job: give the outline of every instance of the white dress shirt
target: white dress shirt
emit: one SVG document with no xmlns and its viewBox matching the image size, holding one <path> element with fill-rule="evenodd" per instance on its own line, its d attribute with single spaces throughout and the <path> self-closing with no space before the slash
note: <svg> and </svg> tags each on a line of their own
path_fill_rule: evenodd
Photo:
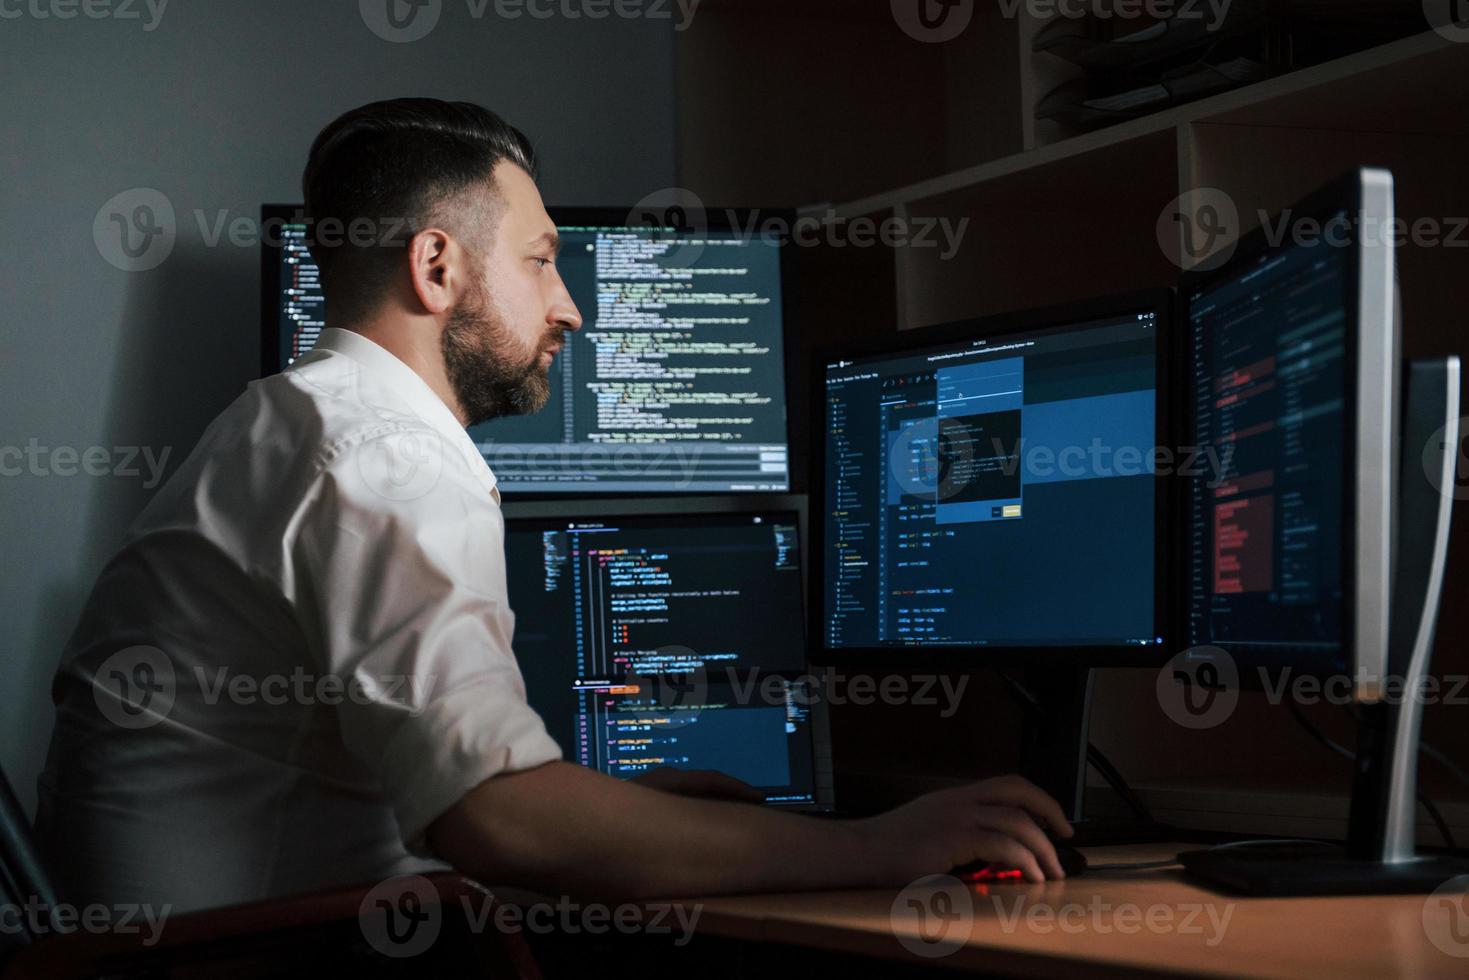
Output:
<svg viewBox="0 0 1469 980">
<path fill-rule="evenodd" d="M 99 577 L 53 683 L 58 722 L 40 789 L 38 832 L 68 902 L 173 903 L 177 912 L 383 878 L 435 866 L 423 850 L 425 828 L 469 790 L 494 775 L 560 759 L 560 750 L 528 703 L 511 645 L 514 619 L 507 603 L 503 521 L 494 476 L 460 423 L 420 377 L 386 350 L 354 332 L 327 328 L 314 351 L 281 374 L 256 382 L 212 423 L 182 467 L 155 495 Z"/>
</svg>

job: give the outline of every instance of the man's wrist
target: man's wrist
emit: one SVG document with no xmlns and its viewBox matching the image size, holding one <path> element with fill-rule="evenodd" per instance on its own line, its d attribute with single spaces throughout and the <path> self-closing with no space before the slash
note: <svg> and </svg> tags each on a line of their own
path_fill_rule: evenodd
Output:
<svg viewBox="0 0 1469 980">
<path fill-rule="evenodd" d="M 834 837 L 838 846 L 836 875 L 847 880 L 847 887 L 875 887 L 891 881 L 890 865 L 894 862 L 890 844 L 882 839 L 877 823 L 871 817 L 833 821 L 828 829 L 841 832 Z"/>
</svg>

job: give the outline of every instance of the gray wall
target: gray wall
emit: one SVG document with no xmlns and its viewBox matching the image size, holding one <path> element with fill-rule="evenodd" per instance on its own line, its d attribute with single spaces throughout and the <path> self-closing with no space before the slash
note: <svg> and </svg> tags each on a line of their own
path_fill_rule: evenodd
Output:
<svg viewBox="0 0 1469 980">
<path fill-rule="evenodd" d="M 0 22 L 0 76 L 8 107 L 0 116 L 5 298 L 0 339 L 0 454 L 8 447 L 143 447 L 175 468 L 207 424 L 258 373 L 258 249 L 208 241 L 195 215 L 255 218 L 262 201 L 298 201 L 299 174 L 312 137 L 334 115 L 369 100 L 410 94 L 476 101 L 496 109 L 531 136 L 542 157 L 544 195 L 550 204 L 626 204 L 674 183 L 673 24 L 667 20 L 506 20 L 470 0 L 445 0 L 433 32 L 412 43 L 388 43 L 369 30 L 357 0 L 171 0 L 152 31 L 145 0 L 135 0 L 139 19 L 8 19 Z M 0 477 L 0 621 L 7 627 L 0 662 L 0 763 L 29 808 L 52 722 L 48 682 L 91 582 L 150 493 L 143 475 L 58 475 L 74 463 L 54 452 L 34 457 L 49 475 L 32 475 L 29 458 L 0 455 L 0 466 L 27 471 Z M 140 187 L 161 190 L 176 210 L 178 240 L 169 258 L 151 271 L 124 272 L 105 261 L 92 232 L 99 209 L 116 194 Z M 124 457 L 94 455 L 93 469 L 117 469 Z"/>
</svg>

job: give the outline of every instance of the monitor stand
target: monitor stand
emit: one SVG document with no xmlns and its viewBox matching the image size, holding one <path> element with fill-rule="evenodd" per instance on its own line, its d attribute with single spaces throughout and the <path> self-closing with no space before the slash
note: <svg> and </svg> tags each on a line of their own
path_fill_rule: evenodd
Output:
<svg viewBox="0 0 1469 980">
<path fill-rule="evenodd" d="M 1085 666 L 1057 665 L 1053 666 L 1028 666 L 1022 671 L 1024 692 L 1036 700 L 1024 714 L 1020 768 L 1023 775 L 1057 800 L 1068 819 L 1074 823 L 1082 819 L 1087 753 L 1092 670 Z"/>
<path fill-rule="evenodd" d="M 1422 698 L 1414 696 L 1427 676 L 1443 582 L 1459 447 L 1460 364 L 1457 357 L 1411 363 L 1407 370 L 1397 502 L 1397 530 L 1388 665 L 1389 677 L 1401 678 L 1404 696 L 1364 705 L 1346 847 L 1299 845 L 1244 847 L 1189 852 L 1180 856 L 1184 867 L 1195 877 L 1237 892 L 1258 896 L 1425 893 L 1460 875 L 1469 875 L 1469 860 L 1419 855 L 1415 848 L 1416 778 Z"/>
<path fill-rule="evenodd" d="M 1028 709 L 1024 716 L 1020 772 L 1058 801 L 1077 834 L 1067 842 L 1075 846 L 1097 846 L 1177 840 L 1177 832 L 1138 817 L 1085 817 L 1084 812 L 1085 779 L 1088 765 L 1089 719 L 1093 674 L 1090 667 L 1060 664 L 1031 666 L 1023 669 L 1023 694 Z"/>
</svg>

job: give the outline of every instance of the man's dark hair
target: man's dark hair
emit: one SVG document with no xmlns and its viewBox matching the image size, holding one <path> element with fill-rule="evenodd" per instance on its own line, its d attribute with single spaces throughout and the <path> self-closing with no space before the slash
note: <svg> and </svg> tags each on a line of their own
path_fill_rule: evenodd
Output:
<svg viewBox="0 0 1469 980">
<path fill-rule="evenodd" d="M 358 318 L 372 311 L 406 253 L 406 245 L 418 231 L 437 224 L 476 247 L 487 248 L 503 202 L 492 183 L 493 168 L 507 159 L 536 177 L 534 151 L 525 136 L 495 113 L 475 104 L 423 98 L 406 98 L 368 104 L 343 114 L 324 129 L 314 141 L 303 176 L 307 241 L 321 272 L 323 289 L 333 322 Z M 491 192 L 474 199 L 464 194 L 477 186 Z"/>
</svg>

